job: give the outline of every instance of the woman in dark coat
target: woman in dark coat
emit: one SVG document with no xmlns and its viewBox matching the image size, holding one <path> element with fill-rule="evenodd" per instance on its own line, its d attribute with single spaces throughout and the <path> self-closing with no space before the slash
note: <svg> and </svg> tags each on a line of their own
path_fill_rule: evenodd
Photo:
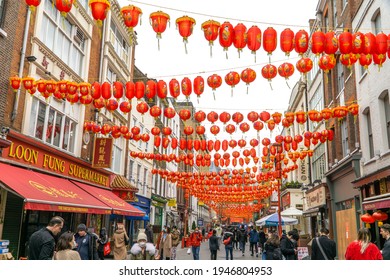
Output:
<svg viewBox="0 0 390 280">
<path fill-rule="evenodd" d="M 107 233 L 106 228 L 103 227 L 100 231 L 99 235 L 98 244 L 98 250 L 97 248 L 99 258 L 100 260 L 104 260 L 104 247 L 105 245 L 108 241 L 108 237 Z"/>
<path fill-rule="evenodd" d="M 209 238 L 209 247 L 211 255 L 211 260 L 216 260 L 217 254 L 217 252 L 219 249 L 218 237 L 216 235 L 216 230 L 214 230 L 213 229 L 212 234 Z"/>
<path fill-rule="evenodd" d="M 280 248 L 280 241 L 278 235 L 274 233 L 270 233 L 268 238 L 264 245 L 265 255 L 266 253 L 266 260 L 281 260 L 282 258 L 282 254 Z"/>
<path fill-rule="evenodd" d="M 283 236 L 280 242 L 280 245 L 283 256 L 287 259 L 285 260 L 296 260 L 297 258 L 297 249 L 295 243 L 296 243 L 294 239 L 293 238 L 294 233 L 293 231 L 289 231 L 287 234 L 287 236 Z"/>
</svg>

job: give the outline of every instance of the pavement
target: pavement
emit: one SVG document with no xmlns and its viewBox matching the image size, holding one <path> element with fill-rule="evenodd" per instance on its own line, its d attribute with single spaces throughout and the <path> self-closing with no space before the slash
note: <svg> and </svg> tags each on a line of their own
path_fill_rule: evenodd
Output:
<svg viewBox="0 0 390 280">
<path fill-rule="evenodd" d="M 249 243 L 247 243 L 245 249 L 245 254 L 246 255 L 242 256 L 242 252 L 239 250 L 233 249 L 233 260 L 257 260 L 255 259 L 261 260 L 261 255 L 259 252 L 259 256 L 257 259 L 254 254 L 254 256 L 250 256 L 249 245 Z M 193 256 L 191 252 L 191 254 L 187 254 L 188 247 L 182 248 L 180 243 L 177 248 L 177 260 L 193 260 Z M 203 241 L 201 245 L 199 256 L 200 256 L 200 260 L 210 260 L 210 254 L 209 245 L 208 241 Z M 220 248 L 220 249 L 217 253 L 217 260 L 226 260 L 225 246 L 221 243 Z"/>
</svg>

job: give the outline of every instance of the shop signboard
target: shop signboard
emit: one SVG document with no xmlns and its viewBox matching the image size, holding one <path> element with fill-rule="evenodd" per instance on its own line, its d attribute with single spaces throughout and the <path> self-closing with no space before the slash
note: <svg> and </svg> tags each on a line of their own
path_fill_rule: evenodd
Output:
<svg viewBox="0 0 390 280">
<path fill-rule="evenodd" d="M 104 138 L 100 137 L 102 138 L 95 138 L 93 155 L 92 166 L 92 167 L 97 168 L 111 168 L 112 153 L 113 139 L 111 138 Z"/>
</svg>

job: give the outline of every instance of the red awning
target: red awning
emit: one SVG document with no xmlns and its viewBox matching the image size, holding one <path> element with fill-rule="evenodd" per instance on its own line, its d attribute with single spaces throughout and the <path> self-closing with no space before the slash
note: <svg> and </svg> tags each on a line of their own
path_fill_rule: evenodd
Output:
<svg viewBox="0 0 390 280">
<path fill-rule="evenodd" d="M 86 184 L 75 181 L 71 181 L 75 184 L 107 205 L 113 209 L 113 214 L 129 216 L 141 217 L 145 215 L 145 212 L 141 211 L 120 198 L 113 193 L 109 190 L 100 188 Z"/>
<path fill-rule="evenodd" d="M 6 187 L 25 199 L 24 209 L 29 210 L 54 211 L 63 212 L 91 213 L 98 214 L 111 214 L 111 208 L 85 191 L 73 184 L 68 180 L 21 168 L 16 167 L 6 164 L 0 163 L 0 180 Z"/>
</svg>

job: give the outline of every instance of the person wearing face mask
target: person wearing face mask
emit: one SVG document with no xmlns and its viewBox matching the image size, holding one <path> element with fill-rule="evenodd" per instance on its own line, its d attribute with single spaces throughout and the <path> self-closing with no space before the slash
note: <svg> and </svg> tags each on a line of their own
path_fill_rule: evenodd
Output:
<svg viewBox="0 0 390 280">
<path fill-rule="evenodd" d="M 164 232 L 160 241 L 159 248 L 160 261 L 161 260 L 170 260 L 171 258 L 172 241 L 172 237 L 170 232 L 170 228 L 169 227 L 165 227 L 163 231 Z"/>
<path fill-rule="evenodd" d="M 190 238 L 190 242 L 192 246 L 192 251 L 194 261 L 195 260 L 199 260 L 199 255 L 200 247 L 202 239 L 202 235 L 198 228 L 196 228 L 194 232 L 191 233 Z"/>
<path fill-rule="evenodd" d="M 130 259 L 133 260 L 154 260 L 155 258 L 156 249 L 154 245 L 152 243 L 148 242 L 147 241 L 147 237 L 143 229 L 140 229 L 140 231 L 137 237 L 137 243 L 134 243 L 130 250 Z"/>
<path fill-rule="evenodd" d="M 70 232 L 65 232 L 59 237 L 56 248 L 56 253 L 54 256 L 54 260 L 81 260 L 80 255 L 77 251 L 73 250 L 75 247 L 75 242 L 74 233 Z"/>
</svg>

